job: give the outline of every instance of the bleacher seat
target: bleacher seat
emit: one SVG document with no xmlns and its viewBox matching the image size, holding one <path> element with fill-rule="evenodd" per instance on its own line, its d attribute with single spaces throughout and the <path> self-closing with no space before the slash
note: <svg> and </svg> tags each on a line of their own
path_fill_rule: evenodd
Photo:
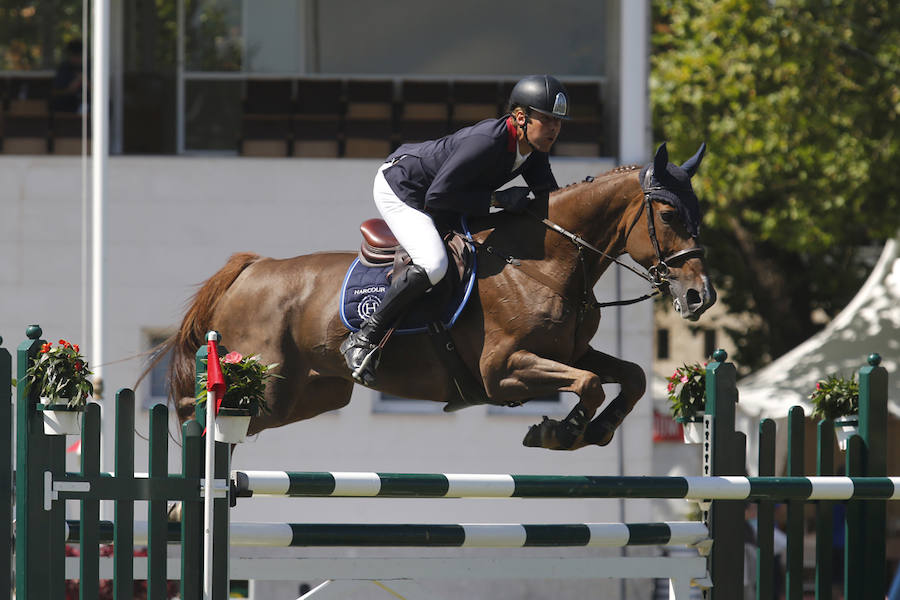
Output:
<svg viewBox="0 0 900 600">
<path fill-rule="evenodd" d="M 435 139 L 442 137 L 450 132 L 450 81 L 405 81 L 401 84 L 399 134 L 401 143 L 414 142 Z"/>
<path fill-rule="evenodd" d="M 301 79 L 297 82 L 297 97 L 292 121 L 293 141 L 293 157 L 339 157 L 341 149 L 341 122 L 344 111 L 344 95 L 343 82 L 339 79 Z"/>
<path fill-rule="evenodd" d="M 554 146 L 553 153 L 560 156 L 597 156 L 601 154 L 602 148 L 602 136 L 603 132 L 602 119 L 603 114 L 602 93 L 599 83 L 595 82 L 564 82 L 569 96 L 570 120 L 563 125 L 559 138 Z"/>
<path fill-rule="evenodd" d="M 485 119 L 496 118 L 502 115 L 502 111 L 498 85 L 496 82 L 481 81 L 462 81 L 453 81 L 452 90 L 452 106 L 451 129 L 455 131 L 461 127 L 471 125 Z"/>
<path fill-rule="evenodd" d="M 2 150 L 4 154 L 46 154 L 49 150 L 49 127 L 50 123 L 49 100 L 53 81 L 49 77 L 11 76 L 7 82 L 7 97 L 3 118 L 3 135 Z"/>
<path fill-rule="evenodd" d="M 82 115 L 71 113 L 54 112 L 51 117 L 51 152 L 56 155 L 80 155 L 82 150 Z M 90 140 L 91 130 L 90 119 L 88 118 L 86 128 L 88 138 L 87 151 L 89 154 L 91 150 Z"/>
<path fill-rule="evenodd" d="M 394 143 L 394 88 L 392 80 L 349 80 L 346 86 L 346 117 L 344 121 L 344 133 L 345 143 L 344 156 L 352 158 L 371 158 L 386 157 L 390 153 Z"/>
<path fill-rule="evenodd" d="M 291 151 L 292 131 L 291 122 L 293 102 L 292 93 L 292 82 L 288 80 L 247 80 L 242 105 L 240 144 L 240 153 L 245 156 L 288 156 Z"/>
</svg>

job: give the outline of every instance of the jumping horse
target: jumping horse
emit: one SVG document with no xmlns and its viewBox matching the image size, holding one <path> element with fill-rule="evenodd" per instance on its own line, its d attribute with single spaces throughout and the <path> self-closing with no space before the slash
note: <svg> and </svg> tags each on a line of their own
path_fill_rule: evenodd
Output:
<svg viewBox="0 0 900 600">
<path fill-rule="evenodd" d="M 681 166 L 670 163 L 664 143 L 647 167 L 621 167 L 534 199 L 527 214 L 496 213 L 468 220 L 478 259 L 477 288 L 450 333 L 463 361 L 491 404 L 512 406 L 562 391 L 574 392 L 580 399 L 567 417 L 559 421 L 548 418 L 530 428 L 523 441 L 526 446 L 565 450 L 610 443 L 615 431 L 645 392 L 646 380 L 641 367 L 589 347 L 602 315 L 592 289 L 604 271 L 626 253 L 647 271 L 641 273 L 657 290 L 670 295 L 678 314 L 695 321 L 717 297 L 707 275 L 703 247 L 698 244 L 699 205 L 689 182 L 701 162 L 705 146 Z M 197 291 L 177 333 L 166 342 L 165 350 L 173 351 L 168 390 L 182 421 L 194 415 L 194 357 L 208 330 L 219 330 L 231 351 L 260 355 L 266 363 L 279 363 L 280 378 L 270 379 L 265 396 L 269 411 L 251 419 L 250 434 L 309 418 L 348 405 L 354 383 L 338 348 L 349 333 L 339 317 L 337 301 L 343 276 L 356 256 L 349 252 L 328 252 L 275 260 L 250 253 L 237 253 Z M 392 337 L 384 349 L 374 389 L 396 396 L 444 402 L 456 401 L 447 368 L 424 333 Z M 597 414 L 606 399 L 602 384 L 620 383 L 619 393 Z"/>
</svg>

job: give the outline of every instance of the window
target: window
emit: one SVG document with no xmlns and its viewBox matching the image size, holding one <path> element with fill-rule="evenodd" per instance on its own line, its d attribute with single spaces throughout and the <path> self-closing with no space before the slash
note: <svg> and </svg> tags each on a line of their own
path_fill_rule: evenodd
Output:
<svg viewBox="0 0 900 600">
<path fill-rule="evenodd" d="M 669 330 L 664 328 L 657 329 L 656 342 L 656 358 L 659 360 L 665 360 L 670 358 L 670 345 Z"/>
<path fill-rule="evenodd" d="M 157 404 L 166 404 L 168 400 L 167 382 L 168 376 L 168 369 L 171 358 L 171 353 L 166 353 L 153 367 L 144 382 L 145 388 L 143 407 L 148 410 Z M 148 350 L 153 350 L 165 341 L 169 336 L 163 333 L 148 333 L 146 337 Z M 152 364 L 157 357 L 155 353 L 148 357 L 146 365 Z"/>
<path fill-rule="evenodd" d="M 710 358 L 717 348 L 717 335 L 715 330 L 709 329 L 704 331 L 704 358 Z"/>
</svg>

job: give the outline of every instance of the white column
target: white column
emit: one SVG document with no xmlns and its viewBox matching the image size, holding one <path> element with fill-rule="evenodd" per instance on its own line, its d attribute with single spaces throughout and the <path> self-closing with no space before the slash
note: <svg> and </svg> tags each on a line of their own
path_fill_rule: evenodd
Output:
<svg viewBox="0 0 900 600">
<path fill-rule="evenodd" d="M 642 164 L 648 161 L 651 142 L 651 127 L 649 115 L 649 43 L 650 9 L 649 0 L 621 0 L 620 5 L 619 123 L 619 138 L 618 159 L 620 164 Z"/>
<path fill-rule="evenodd" d="M 109 0 L 93 0 L 91 95 L 92 201 L 92 244 L 91 363 L 96 379 L 103 383 L 105 291 L 104 213 L 107 188 L 108 139 L 109 61 Z M 104 451 L 111 444 L 112 436 L 107 435 L 101 448 L 101 468 L 110 473 L 113 469 L 109 457 Z M 106 386 L 103 392 L 105 399 L 114 398 L 114 391 Z M 115 419 L 105 418 L 104 422 L 113 424 Z M 104 433 L 108 434 L 114 425 L 104 429 Z"/>
</svg>

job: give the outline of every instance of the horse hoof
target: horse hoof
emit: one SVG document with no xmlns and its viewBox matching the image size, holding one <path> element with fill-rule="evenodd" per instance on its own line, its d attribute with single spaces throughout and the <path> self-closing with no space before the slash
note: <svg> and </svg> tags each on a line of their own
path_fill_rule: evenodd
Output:
<svg viewBox="0 0 900 600">
<path fill-rule="evenodd" d="M 527 447 L 539 447 L 554 450 L 568 450 L 572 447 L 575 437 L 566 424 L 559 421 L 549 419 L 545 415 L 541 423 L 530 427 L 529 430 L 523 440 L 523 445 Z"/>
<path fill-rule="evenodd" d="M 542 447 L 541 427 L 538 425 L 532 425 L 528 431 L 522 442 L 525 447 Z"/>
</svg>

